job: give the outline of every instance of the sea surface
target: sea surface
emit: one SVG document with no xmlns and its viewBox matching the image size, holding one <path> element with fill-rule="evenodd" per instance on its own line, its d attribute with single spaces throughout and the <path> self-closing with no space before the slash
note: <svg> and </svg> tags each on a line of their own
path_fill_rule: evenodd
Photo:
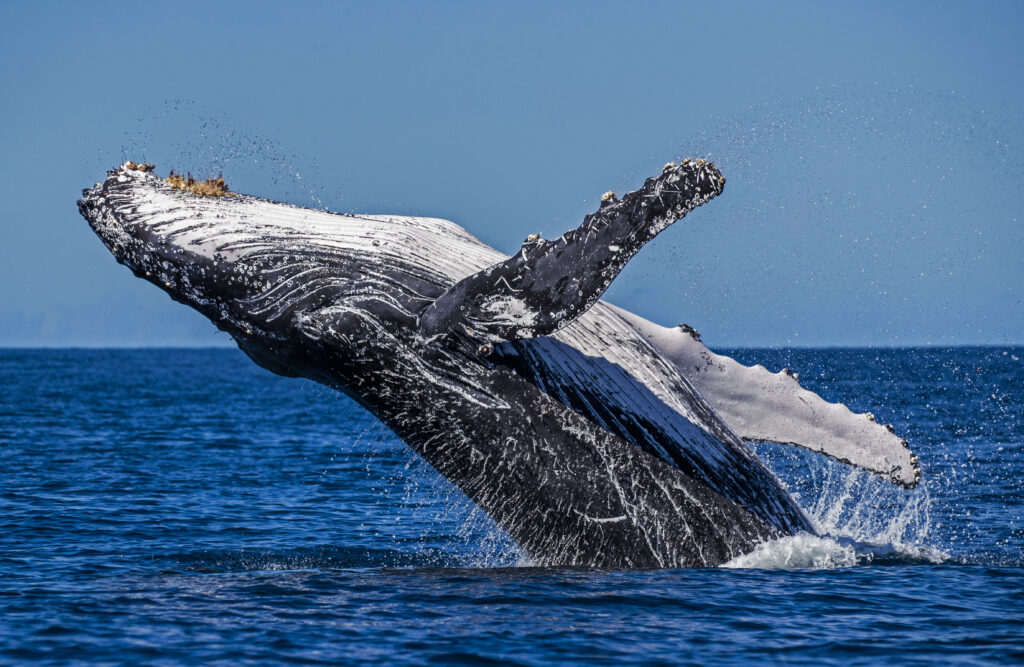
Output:
<svg viewBox="0 0 1024 667">
<path fill-rule="evenodd" d="M 532 567 L 509 540 L 388 431 L 346 397 L 308 382 L 272 376 L 234 350 L 0 350 L 0 663 L 205 664 L 738 664 L 752 661 L 812 664 L 939 663 L 1024 663 L 1024 348 L 987 348 L 729 351 L 744 362 L 795 370 L 806 387 L 893 424 L 921 458 L 922 485 L 910 492 L 793 447 L 759 444 L 755 449 L 797 497 L 826 538 L 804 535 L 772 542 L 720 569 L 633 571 Z"/>
</svg>

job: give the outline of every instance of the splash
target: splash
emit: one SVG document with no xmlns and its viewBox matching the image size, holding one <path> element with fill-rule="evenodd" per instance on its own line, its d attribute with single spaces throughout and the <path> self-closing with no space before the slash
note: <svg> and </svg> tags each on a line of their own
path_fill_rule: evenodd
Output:
<svg viewBox="0 0 1024 667">
<path fill-rule="evenodd" d="M 780 478 L 808 515 L 818 535 L 803 533 L 762 543 L 753 551 L 722 565 L 728 568 L 785 569 L 829 569 L 876 564 L 910 564 L 941 563 L 949 560 L 951 555 L 929 543 L 931 523 L 931 497 L 926 479 L 913 492 L 898 488 L 872 475 L 807 451 L 779 445 L 759 444 L 752 448 Z"/>
<path fill-rule="evenodd" d="M 249 119 L 234 119 L 185 99 L 165 101 L 162 106 L 146 110 L 137 117 L 134 127 L 126 127 L 120 161 L 139 158 L 165 167 L 186 165 L 195 173 L 205 175 L 228 173 L 241 192 L 258 192 L 275 200 L 318 209 L 340 204 L 340 187 L 324 185 L 318 162 L 309 156 L 288 148 L 272 133 L 261 130 Z M 117 160 L 114 156 L 101 155 L 96 163 L 104 169 Z"/>
<path fill-rule="evenodd" d="M 390 567 L 413 567 L 426 565 L 465 568 L 501 568 L 529 565 L 528 560 L 513 540 L 463 493 L 399 440 L 382 424 L 366 414 L 365 428 L 342 447 L 359 452 L 363 462 L 362 468 L 387 515 L 376 518 L 378 532 L 402 558 L 380 561 Z M 404 536 L 403 524 L 423 527 L 423 533 L 412 543 Z M 443 564 L 438 558 L 439 552 L 446 554 Z M 381 566 L 377 563 L 368 566 Z"/>
<path fill-rule="evenodd" d="M 723 568 L 736 569 L 833 569 L 857 566 L 891 564 L 936 564 L 945 562 L 949 556 L 936 548 L 924 546 L 901 546 L 883 543 L 860 542 L 848 538 L 812 535 L 806 532 L 761 543 L 754 551 L 736 558 L 722 565 Z"/>
<path fill-rule="evenodd" d="M 410 520 L 425 526 L 449 527 L 440 537 L 446 543 L 456 567 L 475 568 L 498 568 L 528 566 L 530 561 L 518 546 L 495 522 L 456 487 L 417 455 L 408 450 L 404 467 L 406 474 L 392 482 L 402 486 L 403 502 L 410 512 Z"/>
</svg>

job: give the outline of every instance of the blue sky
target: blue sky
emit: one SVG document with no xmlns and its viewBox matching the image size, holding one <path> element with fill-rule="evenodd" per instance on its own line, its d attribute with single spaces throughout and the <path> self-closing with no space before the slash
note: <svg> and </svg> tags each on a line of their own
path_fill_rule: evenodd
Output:
<svg viewBox="0 0 1024 667">
<path fill-rule="evenodd" d="M 691 323 L 711 346 L 976 344 L 1024 342 L 1024 233 L 1019 219 L 1023 190 L 1024 3 L 507 3 L 6 3 L 0 4 L 0 285 L 0 345 L 230 345 L 207 321 L 119 267 L 76 213 L 78 193 L 124 159 L 149 160 L 161 174 L 172 168 L 203 174 L 222 171 L 235 190 L 333 210 L 433 215 L 453 220 L 501 250 L 512 252 L 529 232 L 552 237 L 579 223 L 605 190 L 632 190 L 670 158 L 710 155 L 729 179 L 723 196 L 673 227 L 640 253 L 607 293 L 609 300 L 664 324 Z"/>
</svg>

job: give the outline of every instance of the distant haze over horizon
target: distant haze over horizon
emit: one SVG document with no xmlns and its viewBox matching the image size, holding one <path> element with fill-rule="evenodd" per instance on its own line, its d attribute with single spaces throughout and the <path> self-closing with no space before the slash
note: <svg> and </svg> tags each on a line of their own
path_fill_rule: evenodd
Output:
<svg viewBox="0 0 1024 667">
<path fill-rule="evenodd" d="M 633 190 L 671 159 L 708 156 L 727 177 L 724 195 L 686 217 L 639 253 L 606 294 L 606 300 L 666 326 L 690 323 L 711 348 L 1024 344 L 1024 227 L 1019 223 L 1024 177 L 1024 79 L 1024 4 L 870 3 L 853 6 L 669 3 L 493 6 L 469 3 L 309 4 L 299 11 L 270 3 L 220 4 L 202 9 L 204 20 L 160 6 L 2 4 L 0 14 L 0 82 L 9 100 L 0 110 L 0 231 L 0 347 L 197 347 L 233 345 L 211 322 L 120 268 L 75 210 L 80 192 L 126 159 L 153 161 L 162 176 L 172 169 L 204 176 L 223 172 L 232 189 L 290 203 L 352 213 L 394 213 L 448 218 L 503 252 L 512 253 L 530 232 L 554 239 L 597 207 L 602 192 Z"/>
</svg>

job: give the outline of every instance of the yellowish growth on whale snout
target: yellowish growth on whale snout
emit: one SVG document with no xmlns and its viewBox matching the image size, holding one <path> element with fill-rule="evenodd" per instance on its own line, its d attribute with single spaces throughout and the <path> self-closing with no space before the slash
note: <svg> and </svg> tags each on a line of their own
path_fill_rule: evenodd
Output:
<svg viewBox="0 0 1024 667">
<path fill-rule="evenodd" d="M 230 196 L 237 196 L 236 193 L 230 192 L 227 183 L 221 174 L 216 178 L 208 178 L 204 181 L 198 181 L 189 173 L 185 175 L 176 173 L 172 170 L 165 181 L 169 186 L 175 189 L 185 190 L 197 195 L 213 197 Z"/>
<path fill-rule="evenodd" d="M 135 170 L 145 172 L 153 171 L 155 169 L 155 165 L 148 163 L 136 163 L 132 161 L 128 161 L 125 166 L 130 170 Z"/>
</svg>

